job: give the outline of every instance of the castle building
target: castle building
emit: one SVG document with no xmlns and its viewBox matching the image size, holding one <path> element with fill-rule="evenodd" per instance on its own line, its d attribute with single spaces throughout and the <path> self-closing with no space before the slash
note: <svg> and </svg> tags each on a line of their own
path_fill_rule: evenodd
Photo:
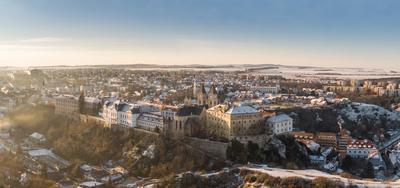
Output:
<svg viewBox="0 0 400 188">
<path fill-rule="evenodd" d="M 251 141 L 260 145 L 265 141 L 266 135 L 265 126 L 263 122 L 262 114 L 251 106 L 239 106 L 217 105 L 205 111 L 206 130 L 208 135 L 212 138 L 227 140 L 237 140 L 242 143 L 246 144 Z"/>
</svg>

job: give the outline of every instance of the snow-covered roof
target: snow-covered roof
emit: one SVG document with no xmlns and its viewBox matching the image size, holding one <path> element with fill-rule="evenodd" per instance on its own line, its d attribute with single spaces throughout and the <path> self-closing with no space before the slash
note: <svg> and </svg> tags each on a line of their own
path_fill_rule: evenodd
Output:
<svg viewBox="0 0 400 188">
<path fill-rule="evenodd" d="M 225 112 L 228 114 L 247 114 L 258 113 L 258 111 L 252 107 L 248 106 L 234 106 L 232 107 L 228 110 Z"/>
<path fill-rule="evenodd" d="M 267 121 L 267 123 L 276 123 L 286 121 L 292 121 L 293 119 L 289 116 L 285 114 L 280 114 L 269 118 Z"/>
</svg>

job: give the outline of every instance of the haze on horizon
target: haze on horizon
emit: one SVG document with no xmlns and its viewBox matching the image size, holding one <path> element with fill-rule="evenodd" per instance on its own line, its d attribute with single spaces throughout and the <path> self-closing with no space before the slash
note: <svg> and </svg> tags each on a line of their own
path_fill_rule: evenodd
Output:
<svg viewBox="0 0 400 188">
<path fill-rule="evenodd" d="M 319 1 L 305 0 L 256 0 L 252 1 L 234 0 L 184 0 L 151 0 L 87 0 L 83 1 L 75 0 L 39 0 L 35 1 L 25 0 L 14 1 L 0 0 L 0 66 L 86 65 L 109 64 L 134 64 L 139 63 L 152 64 L 264 64 L 304 65 L 328 67 L 362 67 L 392 69 L 397 69 L 400 61 L 400 10 L 400 1 L 392 0 L 379 1 L 373 0 L 323 0 Z"/>
</svg>

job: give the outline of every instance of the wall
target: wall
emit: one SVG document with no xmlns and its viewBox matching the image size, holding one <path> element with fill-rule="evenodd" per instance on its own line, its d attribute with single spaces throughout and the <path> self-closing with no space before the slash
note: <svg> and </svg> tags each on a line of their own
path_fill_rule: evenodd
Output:
<svg viewBox="0 0 400 188">
<path fill-rule="evenodd" d="M 190 137 L 186 137 L 185 139 L 185 143 L 186 143 L 192 147 L 198 149 L 199 149 L 213 156 L 221 158 L 226 159 L 226 152 L 228 145 L 228 143 L 219 142 L 196 138 Z"/>
</svg>

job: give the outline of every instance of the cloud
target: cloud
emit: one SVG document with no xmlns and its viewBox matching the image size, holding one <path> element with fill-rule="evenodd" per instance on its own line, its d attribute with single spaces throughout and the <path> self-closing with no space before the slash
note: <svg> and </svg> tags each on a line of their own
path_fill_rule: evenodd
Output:
<svg viewBox="0 0 400 188">
<path fill-rule="evenodd" d="M 19 42 L 24 43 L 55 43 L 64 42 L 68 40 L 64 38 L 50 37 L 41 37 L 39 38 L 33 38 L 21 40 L 19 40 Z"/>
</svg>

